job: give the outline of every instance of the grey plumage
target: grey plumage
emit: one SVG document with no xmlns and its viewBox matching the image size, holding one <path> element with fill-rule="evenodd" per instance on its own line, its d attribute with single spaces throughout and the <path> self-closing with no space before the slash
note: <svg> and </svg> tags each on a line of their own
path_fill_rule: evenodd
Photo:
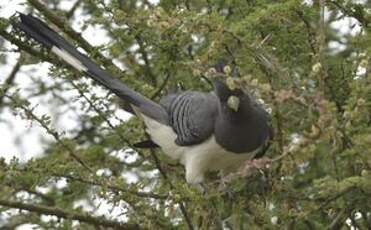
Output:
<svg viewBox="0 0 371 230">
<path fill-rule="evenodd" d="M 218 170 L 229 171 L 237 168 L 245 159 L 250 159 L 261 152 L 265 147 L 268 141 L 272 136 L 271 130 L 268 123 L 269 117 L 265 110 L 240 89 L 231 90 L 220 80 L 213 79 L 214 92 L 204 92 L 188 91 L 178 94 L 170 94 L 161 99 L 159 104 L 147 98 L 131 89 L 104 70 L 86 56 L 78 51 L 69 43 L 40 20 L 30 15 L 19 14 L 21 21 L 15 25 L 20 29 L 60 57 L 78 70 L 84 73 L 113 92 L 118 96 L 132 105 L 134 109 L 143 119 L 154 142 L 161 147 L 166 154 L 184 164 L 186 168 L 186 180 L 191 183 L 202 182 L 204 173 L 209 170 Z M 231 96 L 239 99 L 239 105 L 236 111 L 228 107 L 228 101 Z M 222 72 L 224 64 L 220 64 L 215 70 Z M 143 142 L 142 146 L 154 146 L 149 142 Z"/>
<path fill-rule="evenodd" d="M 166 108 L 169 115 L 170 124 L 173 128 L 177 136 L 175 143 L 181 146 L 184 146 L 198 144 L 210 137 L 214 130 L 215 119 L 217 112 L 217 106 L 218 102 L 215 94 L 189 91 L 180 94 L 173 98 L 171 102 Z"/>
</svg>

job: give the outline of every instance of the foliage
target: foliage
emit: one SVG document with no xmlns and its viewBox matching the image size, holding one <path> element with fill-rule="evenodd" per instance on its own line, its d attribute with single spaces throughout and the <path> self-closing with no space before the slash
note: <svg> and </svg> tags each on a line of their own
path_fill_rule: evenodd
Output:
<svg viewBox="0 0 371 230">
<path fill-rule="evenodd" d="M 27 4 L 32 12 L 50 23 L 91 57 L 132 88 L 155 100 L 173 90 L 187 89 L 210 90 L 211 86 L 207 80 L 208 69 L 216 60 L 223 58 L 238 69 L 239 80 L 230 84 L 242 84 L 263 102 L 271 113 L 275 136 L 267 155 L 271 160 L 267 169 L 255 170 L 248 164 L 236 173 L 223 178 L 212 173 L 208 177 L 205 193 L 185 182 L 183 167 L 164 156 L 160 151 L 135 149 L 132 144 L 146 138 L 142 122 L 134 117 L 117 125 L 112 120 L 118 120 L 115 111 L 129 108 L 110 94 L 95 94 L 95 83 L 88 81 L 45 50 L 37 46 L 11 27 L 9 22 L 16 19 L 0 18 L 0 36 L 18 46 L 21 53 L 18 65 L 0 88 L 0 107 L 9 107 L 15 113 L 42 127 L 54 140 L 47 143 L 42 157 L 21 164 L 16 158 L 10 162 L 0 161 L 0 213 L 15 209 L 19 211 L 7 218 L 0 214 L 0 227 L 10 229 L 28 222 L 45 229 L 87 229 L 94 226 L 98 229 L 114 228 L 121 229 L 281 229 L 339 229 L 351 225 L 360 229 L 371 229 L 371 70 L 370 1 L 332 1 L 316 0 L 312 2 L 295 0 L 276 1 L 266 0 L 201 0 L 161 0 L 156 5 L 147 1 L 91 0 L 79 0 L 67 11 L 56 1 L 27 0 Z M 61 107 L 73 103 L 63 99 L 66 92 L 75 92 L 84 114 L 79 117 L 79 128 L 68 135 L 55 129 L 52 121 L 59 118 L 37 114 L 30 98 L 22 98 L 14 86 L 14 79 L 20 66 L 34 64 L 36 60 L 54 63 L 48 73 L 57 83 L 50 87 L 36 78 L 32 95 L 40 97 L 51 92 Z M 92 26 L 102 29 L 111 41 L 95 48 L 70 26 L 79 17 L 83 17 L 82 30 Z M 341 33 L 334 24 L 350 17 L 359 30 L 353 33 Z M 119 210 L 120 216 L 110 216 L 110 210 L 106 209 L 105 217 L 98 215 L 96 210 L 103 201 Z M 131 181 L 128 173 L 136 178 L 135 182 Z M 46 219 L 45 215 L 57 217 Z M 7 57 L 5 51 L 0 58 Z M 115 65 L 123 66 L 123 71 Z"/>
</svg>

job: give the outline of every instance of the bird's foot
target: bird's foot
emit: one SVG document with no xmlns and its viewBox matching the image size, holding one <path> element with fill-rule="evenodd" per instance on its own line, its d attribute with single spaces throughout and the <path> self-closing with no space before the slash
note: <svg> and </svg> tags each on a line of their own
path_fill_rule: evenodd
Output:
<svg viewBox="0 0 371 230">
<path fill-rule="evenodd" d="M 227 187 L 227 183 L 234 179 L 234 178 L 241 177 L 249 177 L 259 172 L 263 173 L 263 170 L 266 169 L 270 168 L 272 160 L 270 158 L 266 157 L 261 157 L 263 158 L 249 160 L 245 161 L 245 163 L 234 173 L 230 173 L 229 175 L 221 177 L 220 187 Z"/>
<path fill-rule="evenodd" d="M 261 171 L 261 170 L 270 168 L 272 160 L 270 158 L 266 157 L 261 157 L 263 158 L 249 160 L 245 162 L 244 167 L 243 165 L 242 170 L 252 171 L 256 170 Z"/>
<path fill-rule="evenodd" d="M 254 175 L 258 172 L 262 173 L 263 175 L 263 170 L 270 168 L 272 160 L 270 158 L 266 157 L 261 157 L 263 158 L 249 160 L 245 162 L 239 171 L 240 176 L 244 177 L 248 177 Z"/>
</svg>

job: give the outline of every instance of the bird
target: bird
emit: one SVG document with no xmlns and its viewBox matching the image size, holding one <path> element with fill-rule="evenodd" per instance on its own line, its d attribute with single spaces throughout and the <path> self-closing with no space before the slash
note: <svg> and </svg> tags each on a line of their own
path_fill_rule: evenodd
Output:
<svg viewBox="0 0 371 230">
<path fill-rule="evenodd" d="M 219 171 L 225 174 L 235 171 L 242 165 L 244 161 L 260 157 L 265 153 L 273 136 L 270 124 L 270 115 L 249 93 L 240 88 L 230 89 L 223 78 L 223 64 L 216 65 L 214 69 L 217 74 L 210 80 L 214 89 L 209 92 L 205 92 L 190 90 L 166 95 L 156 102 L 133 90 L 112 75 L 86 56 L 40 19 L 29 14 L 19 13 L 19 19 L 14 23 L 15 27 L 56 55 L 78 71 L 94 80 L 131 105 L 136 115 L 143 120 L 152 142 L 159 146 L 166 155 L 185 166 L 185 178 L 188 184 L 199 184 L 204 182 L 206 173 L 210 171 Z"/>
</svg>

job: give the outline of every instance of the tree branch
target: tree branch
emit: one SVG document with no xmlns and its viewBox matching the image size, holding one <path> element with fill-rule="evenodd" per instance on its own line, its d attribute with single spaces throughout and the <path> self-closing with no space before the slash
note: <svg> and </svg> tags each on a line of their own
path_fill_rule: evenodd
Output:
<svg viewBox="0 0 371 230">
<path fill-rule="evenodd" d="M 123 229 L 127 230 L 140 229 L 138 224 L 126 224 L 114 221 L 108 220 L 103 217 L 94 217 L 80 211 L 79 213 L 72 212 L 68 212 L 64 210 L 54 207 L 40 206 L 42 205 L 26 204 L 21 202 L 4 200 L 0 200 L 0 205 L 6 207 L 19 209 L 34 212 L 40 214 L 52 215 L 56 216 L 60 218 L 76 220 L 94 225 L 106 227 L 110 227 L 116 229 Z"/>
<path fill-rule="evenodd" d="M 46 61 L 48 56 L 43 54 L 43 53 L 36 50 L 32 47 L 26 44 L 19 39 L 18 39 L 6 31 L 5 28 L 0 28 L 0 35 L 6 40 L 20 48 L 21 50 L 25 51 L 31 55 Z"/>
<path fill-rule="evenodd" d="M 145 192 L 132 191 L 132 190 L 125 189 L 119 186 L 103 182 L 93 181 L 85 179 L 80 177 L 76 177 L 68 175 L 55 174 L 55 176 L 60 177 L 61 177 L 72 180 L 81 182 L 87 184 L 91 185 L 104 187 L 105 186 L 110 189 L 114 191 L 124 192 L 125 193 L 129 193 L 137 196 L 143 198 L 150 198 L 159 199 L 163 200 L 168 198 L 168 196 L 166 195 L 162 195 L 153 193 Z"/>
</svg>

